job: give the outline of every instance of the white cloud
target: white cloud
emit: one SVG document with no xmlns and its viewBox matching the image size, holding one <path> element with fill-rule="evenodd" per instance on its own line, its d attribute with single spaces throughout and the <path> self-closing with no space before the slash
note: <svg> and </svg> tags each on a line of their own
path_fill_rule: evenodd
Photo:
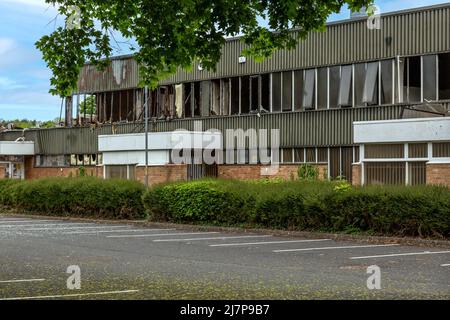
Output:
<svg viewBox="0 0 450 320">
<path fill-rule="evenodd" d="M 17 83 L 17 82 L 6 77 L 0 77 L 0 90 L 11 90 L 23 88 L 25 87 L 24 85 Z"/>
</svg>

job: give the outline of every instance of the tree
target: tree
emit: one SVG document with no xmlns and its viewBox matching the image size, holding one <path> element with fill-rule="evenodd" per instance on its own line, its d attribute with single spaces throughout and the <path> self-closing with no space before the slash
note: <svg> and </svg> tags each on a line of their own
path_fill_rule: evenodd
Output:
<svg viewBox="0 0 450 320">
<path fill-rule="evenodd" d="M 138 48 L 130 47 L 141 67 L 141 85 L 149 85 L 154 88 L 160 80 L 175 72 L 179 68 L 190 69 L 194 61 L 199 61 L 206 70 L 214 70 L 221 56 L 221 50 L 227 36 L 236 36 L 243 33 L 242 41 L 248 46 L 243 55 L 259 60 L 269 57 L 275 50 L 284 48 L 291 49 L 311 31 L 323 31 L 328 17 L 333 13 L 338 13 L 345 4 L 353 11 L 359 11 L 363 6 L 370 7 L 374 0 L 46 0 L 47 4 L 58 5 L 58 12 L 66 18 L 66 26 L 57 28 L 52 34 L 43 36 L 36 44 L 53 73 L 50 93 L 68 97 L 75 88 L 80 70 L 87 61 L 102 69 L 108 65 L 114 42 L 114 34 L 118 33 L 127 39 L 134 39 Z M 262 20 L 267 21 L 267 28 L 261 24 Z M 298 29 L 297 33 L 289 32 L 293 28 Z"/>
<path fill-rule="evenodd" d="M 96 112 L 96 105 L 95 96 L 87 96 L 85 100 L 80 103 L 80 114 L 82 115 L 86 114 L 87 115 L 94 115 Z"/>
</svg>

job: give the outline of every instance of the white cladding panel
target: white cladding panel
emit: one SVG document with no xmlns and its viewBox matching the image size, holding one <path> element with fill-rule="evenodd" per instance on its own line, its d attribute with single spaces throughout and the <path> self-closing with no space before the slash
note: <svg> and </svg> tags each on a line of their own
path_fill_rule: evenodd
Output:
<svg viewBox="0 0 450 320">
<path fill-rule="evenodd" d="M 107 152 L 103 153 L 103 165 L 145 165 L 145 151 L 118 151 L 116 152 Z M 149 165 L 164 165 L 169 163 L 169 151 L 165 150 L 161 150 L 157 151 L 148 151 L 149 161 Z"/>
<path fill-rule="evenodd" d="M 422 142 L 445 141 L 450 141 L 450 117 L 443 117 L 441 118 L 427 118 L 409 119 L 397 120 L 375 121 L 355 122 L 353 123 L 354 131 L 354 143 L 360 144 L 367 143 L 386 143 L 409 142 Z"/>
<path fill-rule="evenodd" d="M 221 133 L 203 132 L 173 131 L 175 132 L 149 133 L 148 136 L 148 150 L 170 150 L 174 148 L 182 149 L 185 148 L 219 149 L 222 145 L 222 137 Z M 128 151 L 145 150 L 145 133 L 140 133 L 136 134 L 124 134 L 99 136 L 99 152 Z"/>
<path fill-rule="evenodd" d="M 30 141 L 20 142 L 5 141 L 1 141 L 0 144 L 0 155 L 13 155 L 18 156 L 29 155 L 33 155 L 35 154 L 34 147 L 34 142 Z"/>
</svg>

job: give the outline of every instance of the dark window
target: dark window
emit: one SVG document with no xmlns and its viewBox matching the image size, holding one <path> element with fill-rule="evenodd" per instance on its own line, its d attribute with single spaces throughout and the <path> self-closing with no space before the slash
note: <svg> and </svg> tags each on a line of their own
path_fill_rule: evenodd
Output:
<svg viewBox="0 0 450 320">
<path fill-rule="evenodd" d="M 404 158 L 404 144 L 374 144 L 372 145 L 365 145 L 365 158 L 369 159 L 373 159 Z"/>
<path fill-rule="evenodd" d="M 231 113 L 232 115 L 239 114 L 239 99 L 240 93 L 239 86 L 240 82 L 238 77 L 234 77 L 236 78 L 231 78 Z"/>
<path fill-rule="evenodd" d="M 450 142 L 446 142 L 444 143 L 433 143 L 433 157 L 439 158 L 444 157 L 450 157 Z"/>
<path fill-rule="evenodd" d="M 292 148 L 282 149 L 282 162 L 285 163 L 292 163 L 293 161 L 293 152 Z"/>
<path fill-rule="evenodd" d="M 409 152 L 408 150 L 409 158 L 427 158 L 428 156 L 428 145 L 425 143 L 417 143 L 415 144 L 409 144 L 408 146 Z"/>
<path fill-rule="evenodd" d="M 316 161 L 316 152 L 315 148 L 306 148 L 306 162 L 311 163 L 315 163 Z"/>
<path fill-rule="evenodd" d="M 364 106 L 363 98 L 364 94 L 364 87 L 365 79 L 366 67 L 364 63 L 360 64 L 355 64 L 354 67 L 355 77 L 354 75 L 355 89 L 355 105 L 358 106 Z"/>
<path fill-rule="evenodd" d="M 290 72 L 283 72 L 283 96 L 282 101 L 283 107 L 283 111 L 291 111 L 292 109 L 292 72 L 288 71 Z"/>
<path fill-rule="evenodd" d="M 241 77 L 241 114 L 245 114 L 249 113 L 250 109 L 250 78 L 248 77 Z"/>
<path fill-rule="evenodd" d="M 294 109 L 297 110 L 301 110 L 302 108 L 303 94 L 303 70 L 299 70 L 294 72 Z"/>
<path fill-rule="evenodd" d="M 329 84 L 330 84 L 329 89 L 329 107 L 332 108 L 336 108 L 338 107 L 340 80 L 341 70 L 340 66 L 334 66 L 336 67 L 331 67 L 329 70 L 330 77 Z"/>
<path fill-rule="evenodd" d="M 324 67 L 326 68 L 319 68 L 317 71 L 317 103 L 317 109 L 327 109 L 328 105 L 328 68 Z M 330 81 L 330 85 L 331 87 L 331 83 Z"/>
<path fill-rule="evenodd" d="M 405 72 L 404 73 L 405 77 L 406 91 L 406 102 L 419 102 L 421 99 L 421 60 L 419 56 L 407 58 L 406 63 L 407 63 Z"/>
<path fill-rule="evenodd" d="M 281 110 L 281 100 L 282 94 L 281 89 L 282 87 L 281 82 L 282 80 L 281 73 L 273 73 L 272 76 L 272 111 L 275 112 L 280 112 Z"/>
<path fill-rule="evenodd" d="M 437 55 L 427 55 L 423 57 L 423 94 L 424 100 L 433 101 L 437 100 L 437 72 Z"/>
<path fill-rule="evenodd" d="M 393 60 L 385 60 L 381 62 L 381 104 L 392 104 L 393 102 Z"/>
<path fill-rule="evenodd" d="M 392 185 L 404 185 L 406 181 L 406 176 L 405 163 L 401 162 L 387 162 L 385 163 L 366 163 L 364 167 L 365 167 L 365 171 L 366 183 L 369 185 L 385 185 L 383 184 Z"/>
<path fill-rule="evenodd" d="M 270 74 L 263 74 L 261 77 L 261 106 L 264 110 L 269 111 L 270 109 L 270 89 L 271 91 L 270 82 Z"/>
<path fill-rule="evenodd" d="M 294 151 L 294 162 L 297 163 L 303 163 L 304 161 L 304 149 L 302 148 L 295 148 Z"/>
<path fill-rule="evenodd" d="M 339 96 L 339 106 L 345 107 L 352 106 L 353 103 L 352 98 L 352 77 L 353 69 L 351 65 L 345 65 L 347 66 L 342 66 L 341 73 L 340 83 Z"/>
<path fill-rule="evenodd" d="M 259 104 L 260 106 L 259 97 L 260 93 L 259 89 L 260 77 L 258 76 L 254 76 L 250 78 L 250 110 L 254 111 L 259 110 Z"/>
<path fill-rule="evenodd" d="M 194 112 L 194 116 L 201 116 L 201 93 L 200 86 L 201 88 L 200 82 L 195 82 L 194 85 L 194 107 L 193 105 Z"/>
<path fill-rule="evenodd" d="M 318 148 L 317 153 L 317 162 L 319 162 L 326 163 L 328 160 L 328 148 Z"/>
<path fill-rule="evenodd" d="M 450 99 L 450 76 L 449 78 L 450 72 L 450 53 L 445 53 L 447 54 L 443 54 L 439 55 L 439 99 L 442 100 L 446 100 Z"/>
<path fill-rule="evenodd" d="M 183 85 L 184 89 L 184 111 L 183 113 L 184 117 L 188 118 L 192 117 L 191 101 L 192 99 L 192 88 L 191 83 L 189 83 Z"/>
</svg>

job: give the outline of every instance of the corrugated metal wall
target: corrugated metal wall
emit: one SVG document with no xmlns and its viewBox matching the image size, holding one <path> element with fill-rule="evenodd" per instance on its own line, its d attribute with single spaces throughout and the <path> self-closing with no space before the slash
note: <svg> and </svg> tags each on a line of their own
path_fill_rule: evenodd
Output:
<svg viewBox="0 0 450 320">
<path fill-rule="evenodd" d="M 222 58 L 218 64 L 216 72 L 199 71 L 196 65 L 191 72 L 180 70 L 160 84 L 166 84 L 242 75 L 255 74 L 285 70 L 290 70 L 337 64 L 343 64 L 391 58 L 400 55 L 416 55 L 450 51 L 450 4 L 443 5 L 383 15 L 381 19 L 381 30 L 372 30 L 367 27 L 367 19 L 350 20 L 329 24 L 326 32 L 314 32 L 305 40 L 300 42 L 294 50 L 282 50 L 275 52 L 272 57 L 262 62 L 258 63 L 249 58 L 245 64 L 239 64 L 238 59 L 245 45 L 237 39 L 230 40 L 224 46 Z M 81 74 L 79 84 L 79 92 L 96 92 L 132 88 L 137 86 L 139 81 L 138 77 L 139 73 L 137 64 L 129 57 L 125 57 L 122 63 L 116 61 L 105 73 L 95 71 L 95 67 L 86 65 Z M 118 84 L 116 76 L 122 72 L 122 78 Z"/>
<path fill-rule="evenodd" d="M 219 129 L 225 134 L 225 129 L 280 129 L 281 147 L 322 146 L 340 146 L 353 144 L 353 121 L 398 119 L 401 112 L 402 106 L 381 106 L 375 107 L 324 110 L 270 114 L 264 114 L 259 117 L 255 115 L 172 120 L 173 121 L 159 121 L 150 123 L 150 131 L 157 132 L 166 132 L 181 129 L 194 130 L 194 121 L 201 121 L 203 130 L 212 129 Z M 36 142 L 36 154 L 83 154 L 98 153 L 98 135 L 143 132 L 144 128 L 143 123 L 129 123 L 112 127 L 108 125 L 96 129 L 86 128 L 58 128 L 26 131 L 25 138 Z M 0 140 L 13 140 L 22 135 L 19 132 L 0 133 Z"/>
</svg>

